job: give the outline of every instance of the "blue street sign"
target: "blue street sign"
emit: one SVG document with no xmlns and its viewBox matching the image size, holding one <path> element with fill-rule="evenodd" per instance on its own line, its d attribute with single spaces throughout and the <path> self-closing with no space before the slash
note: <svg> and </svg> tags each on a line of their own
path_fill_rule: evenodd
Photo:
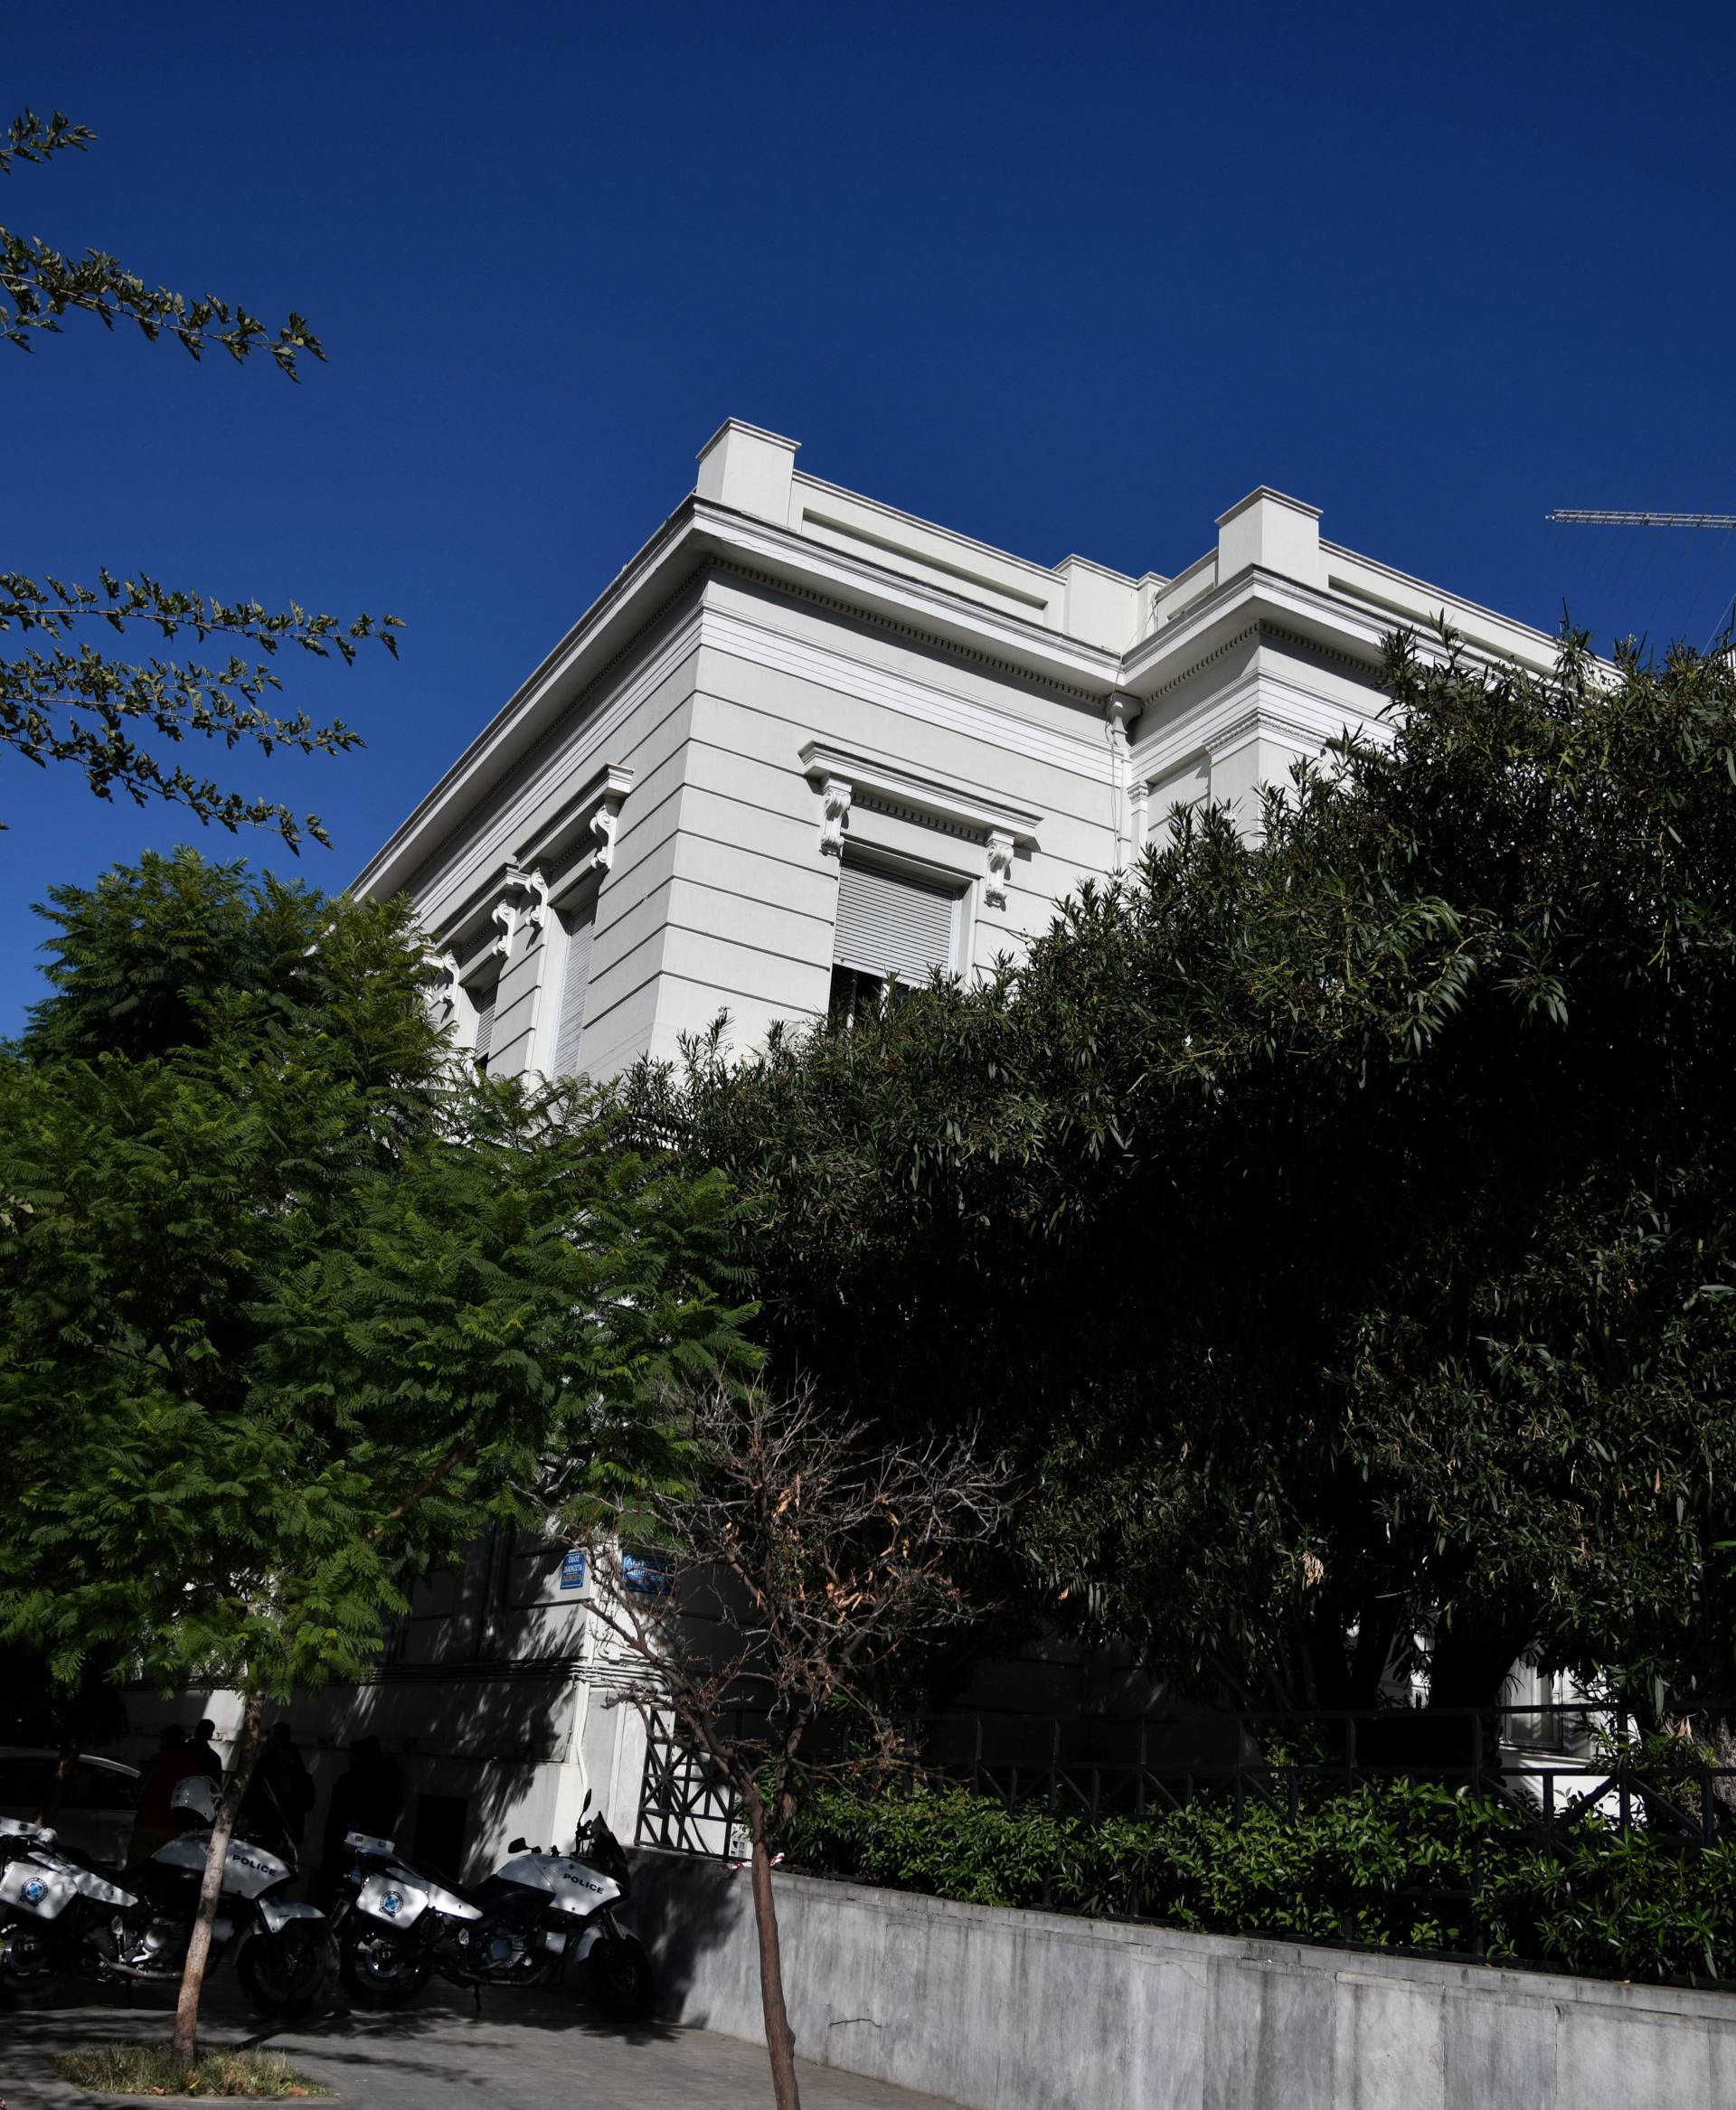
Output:
<svg viewBox="0 0 1736 2110">
<path fill-rule="evenodd" d="M 560 1573 L 560 1587 L 562 1590 L 583 1588 L 587 1579 L 586 1555 L 582 1550 L 571 1550 L 564 1554 Z"/>
<path fill-rule="evenodd" d="M 621 1559 L 622 1580 L 627 1589 L 635 1594 L 655 1596 L 667 1593 L 670 1587 L 670 1578 L 667 1568 L 655 1558 L 624 1553 Z"/>
</svg>

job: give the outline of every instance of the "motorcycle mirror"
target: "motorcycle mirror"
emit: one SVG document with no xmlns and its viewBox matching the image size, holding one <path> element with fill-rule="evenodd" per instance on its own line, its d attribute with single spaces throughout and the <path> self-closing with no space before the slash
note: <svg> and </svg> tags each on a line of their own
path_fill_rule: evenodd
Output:
<svg viewBox="0 0 1736 2110">
<path fill-rule="evenodd" d="M 516 1853 L 526 1850 L 526 1842 L 524 1837 L 520 1836 L 509 1842 L 507 1850 L 509 1853 Z"/>
<path fill-rule="evenodd" d="M 581 1804 L 581 1817 L 589 1812 L 592 1799 L 591 1792 L 588 1787 L 585 1792 Z"/>
</svg>

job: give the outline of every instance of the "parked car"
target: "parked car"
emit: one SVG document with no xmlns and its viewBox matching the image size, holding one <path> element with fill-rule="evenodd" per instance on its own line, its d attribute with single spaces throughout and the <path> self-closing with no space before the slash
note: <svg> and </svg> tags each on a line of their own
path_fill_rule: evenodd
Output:
<svg viewBox="0 0 1736 2110">
<path fill-rule="evenodd" d="M 123 1762 L 81 1752 L 76 1758 L 52 1823 L 60 1839 L 70 1846 L 105 1862 L 124 1863 L 127 1851 L 140 1778 L 139 1769 Z M 45 1748 L 0 1746 L 0 1815 L 34 1821 L 42 1804 L 59 1759 L 59 1752 Z"/>
</svg>

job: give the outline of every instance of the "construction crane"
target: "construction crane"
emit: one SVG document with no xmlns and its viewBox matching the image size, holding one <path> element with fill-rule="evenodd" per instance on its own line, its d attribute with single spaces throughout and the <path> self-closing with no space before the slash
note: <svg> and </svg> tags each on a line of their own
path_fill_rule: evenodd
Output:
<svg viewBox="0 0 1736 2110">
<path fill-rule="evenodd" d="M 1548 513 L 1546 520 L 1556 523 L 1637 527 L 1705 529 L 1736 531 L 1736 514 L 1643 510 L 1561 508 Z M 1736 599 L 1724 604 L 1726 624 L 1736 623 Z M 1728 545 L 1726 542 L 1713 555 L 1714 569 Z M 1716 630 L 1707 642 L 1708 651 L 1719 634 Z M 1703 585 L 1711 580 L 1712 568 L 1709 568 Z M 1736 651 L 1731 655 L 1732 664 L 1736 664 Z"/>
<path fill-rule="evenodd" d="M 1736 515 L 1723 513 L 1580 509 L 1557 509 L 1545 515 L 1549 522 L 1567 523 L 1636 526 L 1736 529 Z"/>
</svg>

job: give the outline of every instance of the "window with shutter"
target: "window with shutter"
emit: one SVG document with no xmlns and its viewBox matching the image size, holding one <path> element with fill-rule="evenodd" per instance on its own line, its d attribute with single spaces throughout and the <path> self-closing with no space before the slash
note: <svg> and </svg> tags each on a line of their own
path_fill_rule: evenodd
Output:
<svg viewBox="0 0 1736 2110">
<path fill-rule="evenodd" d="M 936 969 L 948 973 L 954 966 L 954 937 L 958 893 L 939 884 L 876 866 L 844 861 L 840 872 L 831 1006 L 834 1015 L 846 1020 L 882 1001 L 884 991 L 923 986 Z"/>
<path fill-rule="evenodd" d="M 559 1009 L 557 1013 L 550 1075 L 558 1079 L 577 1075 L 595 922 L 595 894 L 583 905 L 561 918 L 565 936 Z"/>
<path fill-rule="evenodd" d="M 479 1068 L 486 1068 L 492 1044 L 498 990 L 497 981 L 492 981 L 470 991 L 475 1014 L 472 1050 L 474 1059 Z"/>
<path fill-rule="evenodd" d="M 877 867 L 846 861 L 841 869 L 834 956 L 837 963 L 872 975 L 920 985 L 927 983 L 933 969 L 949 971 L 953 965 L 953 937 L 957 893 L 933 882 Z"/>
</svg>

